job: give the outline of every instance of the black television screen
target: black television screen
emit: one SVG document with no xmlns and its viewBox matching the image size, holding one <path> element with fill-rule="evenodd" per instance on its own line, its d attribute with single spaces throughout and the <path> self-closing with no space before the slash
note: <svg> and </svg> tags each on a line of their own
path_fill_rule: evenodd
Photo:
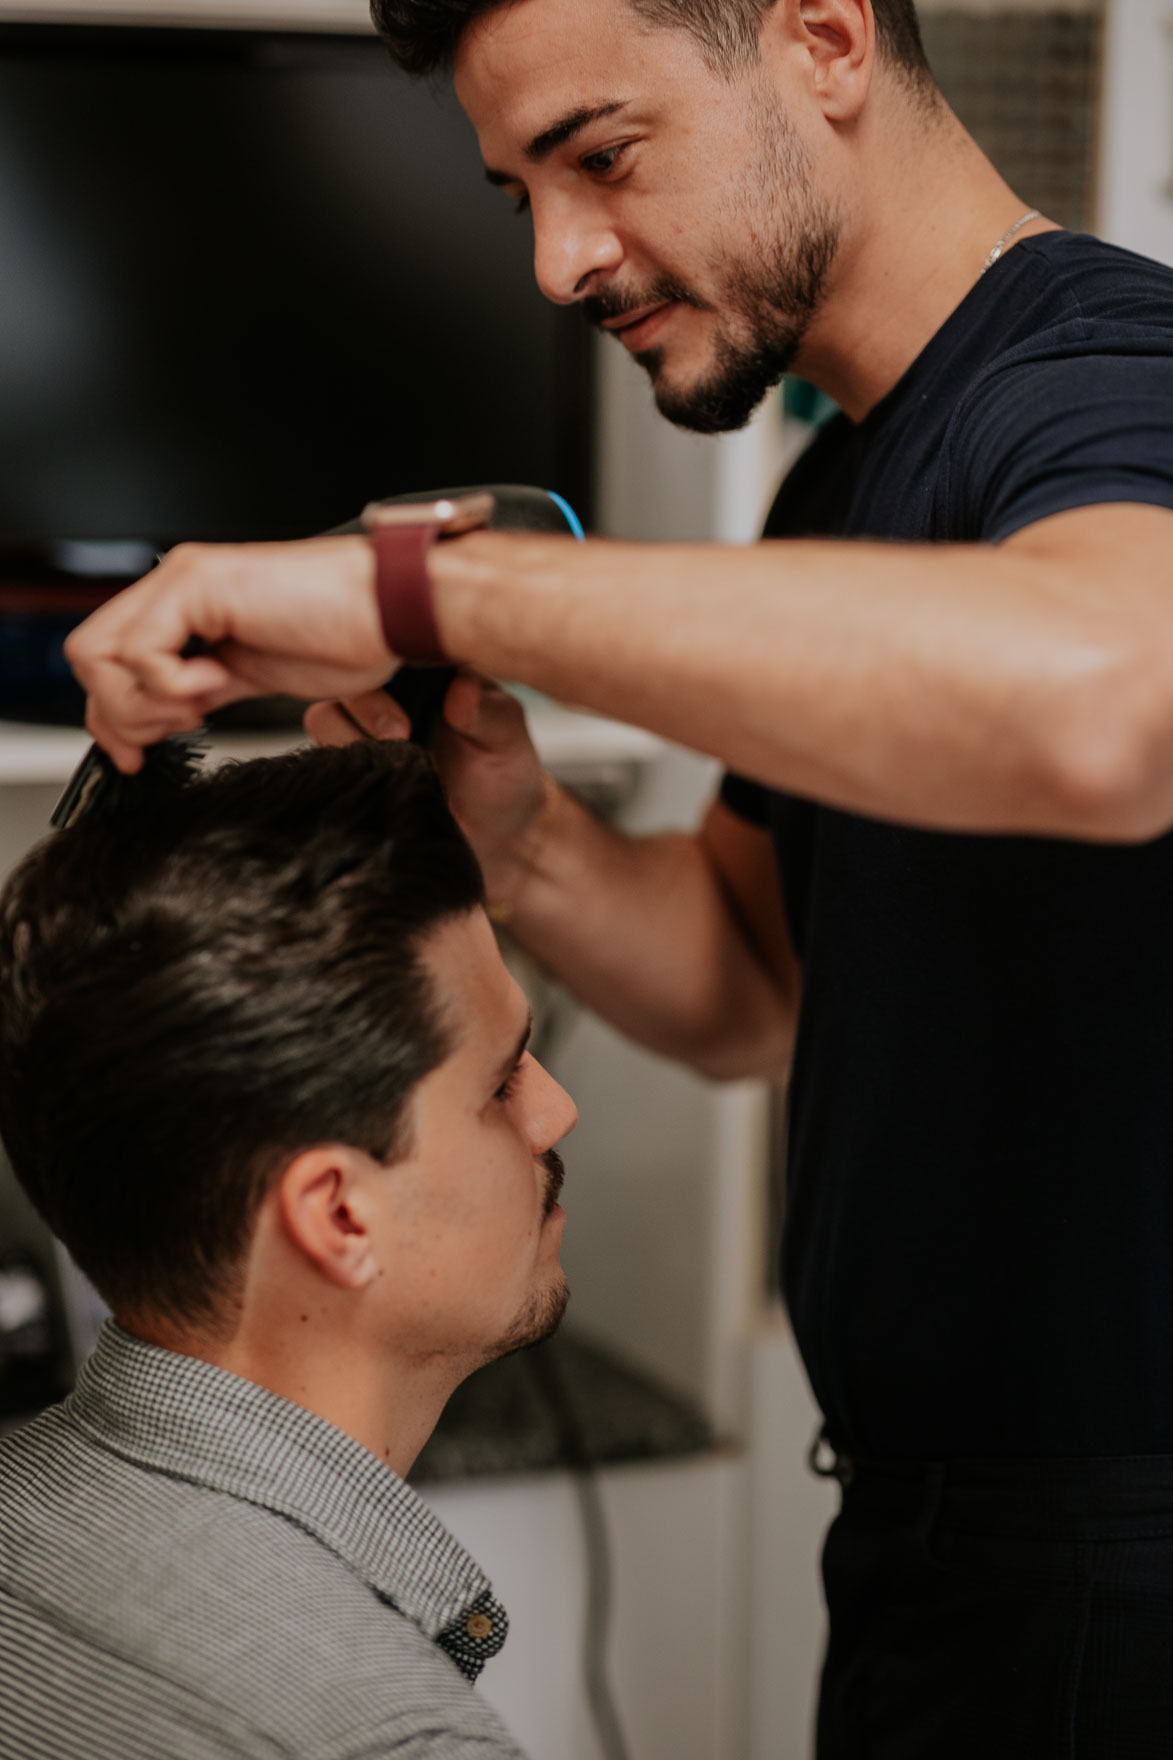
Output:
<svg viewBox="0 0 1173 1760">
<path fill-rule="evenodd" d="M 406 80 L 373 38 L 225 31 L 0 26 L 0 546 L 115 540 L 167 545 L 180 539 L 303 536 L 352 517 L 369 497 L 487 479 L 536 482 L 563 493 L 585 513 L 589 495 L 589 336 L 577 315 L 549 307 L 533 285 L 529 228 L 485 182 L 474 135 L 451 95 Z"/>
</svg>

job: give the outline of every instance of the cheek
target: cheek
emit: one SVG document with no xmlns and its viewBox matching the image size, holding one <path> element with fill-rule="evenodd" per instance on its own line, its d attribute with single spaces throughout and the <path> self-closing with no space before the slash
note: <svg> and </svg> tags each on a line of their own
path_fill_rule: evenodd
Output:
<svg viewBox="0 0 1173 1760">
<path fill-rule="evenodd" d="M 493 1126 L 468 1129 L 451 1145 L 442 1176 L 421 1187 L 403 1217 L 403 1242 L 436 1264 L 490 1265 L 517 1262 L 540 1233 L 543 1207 L 540 1180 L 530 1153 L 511 1130 Z"/>
</svg>

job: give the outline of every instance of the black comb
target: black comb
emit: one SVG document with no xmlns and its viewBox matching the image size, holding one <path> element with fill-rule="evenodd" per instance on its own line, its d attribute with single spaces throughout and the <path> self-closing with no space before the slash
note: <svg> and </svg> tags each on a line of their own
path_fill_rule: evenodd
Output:
<svg viewBox="0 0 1173 1760">
<path fill-rule="evenodd" d="M 201 734 L 173 736 L 145 749 L 141 771 L 129 776 L 120 771 L 105 751 L 96 744 L 91 745 L 66 786 L 51 815 L 50 824 L 53 829 L 66 829 L 88 816 L 112 817 L 128 810 L 138 810 L 187 786 L 199 772 L 207 748 Z"/>
</svg>

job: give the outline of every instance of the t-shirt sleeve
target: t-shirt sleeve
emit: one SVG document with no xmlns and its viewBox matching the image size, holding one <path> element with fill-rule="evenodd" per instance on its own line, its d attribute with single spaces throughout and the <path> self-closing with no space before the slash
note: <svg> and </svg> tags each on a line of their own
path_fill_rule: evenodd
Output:
<svg viewBox="0 0 1173 1760">
<path fill-rule="evenodd" d="M 996 543 L 1037 520 L 1081 506 L 1127 501 L 1173 508 L 1173 356 L 1123 352 L 1078 354 L 1003 368 L 977 389 L 959 412 L 954 439 L 956 482 L 966 508 L 965 524 L 976 539 Z"/>
<path fill-rule="evenodd" d="M 753 825 L 764 828 L 769 824 L 768 791 L 759 784 L 750 781 L 731 772 L 727 772 L 723 778 L 718 797 L 721 803 L 737 816 Z"/>
</svg>

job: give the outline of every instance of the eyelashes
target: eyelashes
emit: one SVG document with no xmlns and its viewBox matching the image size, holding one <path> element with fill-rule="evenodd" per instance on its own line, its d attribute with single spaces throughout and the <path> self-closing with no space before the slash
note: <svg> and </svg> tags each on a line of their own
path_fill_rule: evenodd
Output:
<svg viewBox="0 0 1173 1760">
<path fill-rule="evenodd" d="M 511 1098 L 515 1092 L 520 1071 L 520 1063 L 511 1073 L 505 1082 L 495 1091 L 494 1099 L 500 1102 L 504 1102 Z"/>
<path fill-rule="evenodd" d="M 631 143 L 623 142 L 611 147 L 600 149 L 584 156 L 580 161 L 580 169 L 589 175 L 606 181 L 627 153 Z M 513 199 L 513 211 L 516 216 L 524 216 L 530 212 L 531 204 L 528 192 Z"/>
<path fill-rule="evenodd" d="M 609 172 L 614 169 L 621 157 L 627 151 L 627 144 L 623 143 L 615 146 L 599 150 L 584 157 L 581 162 L 582 169 L 588 172 L 605 176 Z"/>
</svg>

